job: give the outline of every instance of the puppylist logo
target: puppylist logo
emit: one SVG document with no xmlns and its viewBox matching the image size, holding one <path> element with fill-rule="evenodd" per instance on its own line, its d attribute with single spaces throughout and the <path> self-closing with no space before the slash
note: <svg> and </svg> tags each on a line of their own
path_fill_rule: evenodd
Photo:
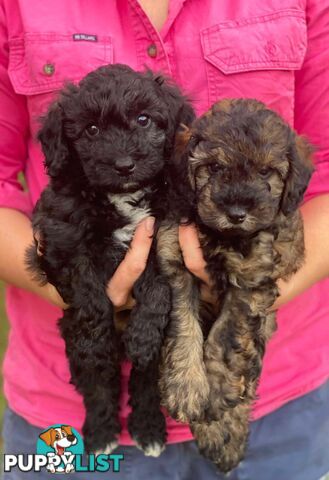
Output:
<svg viewBox="0 0 329 480">
<path fill-rule="evenodd" d="M 92 454 L 84 456 L 84 446 L 83 441 L 79 433 L 73 427 L 66 425 L 56 424 L 41 432 L 37 441 L 36 450 L 36 454 L 4 454 L 4 472 L 10 472 L 14 468 L 24 472 L 39 472 L 44 469 L 53 474 L 66 474 L 76 472 L 119 472 L 121 461 L 125 459 L 123 454 L 100 454 L 96 455 Z"/>
</svg>

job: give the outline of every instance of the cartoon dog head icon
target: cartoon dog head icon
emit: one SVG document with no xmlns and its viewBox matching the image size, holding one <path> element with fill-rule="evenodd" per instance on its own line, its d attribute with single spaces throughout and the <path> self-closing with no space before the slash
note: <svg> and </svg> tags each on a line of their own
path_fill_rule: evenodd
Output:
<svg viewBox="0 0 329 480">
<path fill-rule="evenodd" d="M 64 455 L 65 449 L 77 443 L 77 439 L 72 431 L 72 427 L 66 425 L 62 425 L 58 427 L 51 427 L 46 431 L 39 435 L 39 438 L 45 442 L 49 446 L 54 449 L 57 455 Z"/>
</svg>

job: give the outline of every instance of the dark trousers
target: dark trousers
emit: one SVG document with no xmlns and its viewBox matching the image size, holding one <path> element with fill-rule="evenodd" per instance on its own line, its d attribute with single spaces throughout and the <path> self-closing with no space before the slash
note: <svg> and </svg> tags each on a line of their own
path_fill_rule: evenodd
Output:
<svg viewBox="0 0 329 480">
<path fill-rule="evenodd" d="M 159 458 L 145 457 L 137 448 L 129 446 L 119 446 L 115 453 L 124 453 L 124 459 L 121 463 L 121 470 L 118 474 L 111 471 L 106 473 L 71 473 L 68 478 L 83 480 L 103 479 L 134 480 L 318 480 L 329 471 L 329 381 L 321 387 L 289 403 L 272 413 L 252 423 L 248 449 L 245 460 L 228 476 L 221 475 L 212 464 L 199 455 L 195 442 L 186 442 L 169 445 Z M 4 418 L 3 436 L 5 453 L 36 453 L 36 443 L 41 430 L 31 425 L 8 408 Z M 35 478 L 49 480 L 52 476 L 45 470 L 39 473 L 23 473 L 16 470 L 3 474 L 3 480 L 27 480 Z"/>
</svg>

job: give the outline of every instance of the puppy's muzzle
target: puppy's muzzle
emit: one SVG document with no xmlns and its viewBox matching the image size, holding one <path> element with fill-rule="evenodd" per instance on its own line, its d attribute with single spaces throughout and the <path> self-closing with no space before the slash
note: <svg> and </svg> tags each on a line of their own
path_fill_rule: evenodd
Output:
<svg viewBox="0 0 329 480">
<path fill-rule="evenodd" d="M 134 172 L 135 168 L 135 164 L 129 155 L 128 157 L 120 157 L 116 159 L 115 164 L 115 169 L 118 175 L 121 176 L 128 176 Z"/>
<path fill-rule="evenodd" d="M 225 213 L 229 221 L 233 224 L 238 224 L 242 223 L 245 219 L 247 215 L 247 210 L 243 207 L 238 205 L 234 205 L 230 206 L 230 205 L 225 207 Z"/>
</svg>

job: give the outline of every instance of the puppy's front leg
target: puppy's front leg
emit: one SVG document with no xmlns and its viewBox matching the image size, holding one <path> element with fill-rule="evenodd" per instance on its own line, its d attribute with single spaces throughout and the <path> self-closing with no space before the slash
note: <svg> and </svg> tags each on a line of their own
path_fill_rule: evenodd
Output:
<svg viewBox="0 0 329 480">
<path fill-rule="evenodd" d="M 254 353 L 254 345 L 248 325 L 243 325 L 242 318 L 238 318 L 235 306 L 232 302 L 232 292 L 227 293 L 220 316 L 213 325 L 210 331 L 204 347 L 204 358 L 210 390 L 209 395 L 209 406 L 208 410 L 211 418 L 216 419 L 221 415 L 222 410 L 228 409 L 235 406 L 241 402 L 245 394 L 245 381 L 244 374 Z"/>
<path fill-rule="evenodd" d="M 178 241 L 178 227 L 167 227 L 163 226 L 159 233 L 158 250 L 162 269 L 170 283 L 172 291 L 172 305 L 171 316 L 162 352 L 162 357 L 160 373 L 160 389 L 162 402 L 171 416 L 185 423 L 196 419 L 203 415 L 204 410 L 208 402 L 209 388 L 203 360 L 203 337 L 199 312 L 200 308 L 198 283 L 185 266 L 181 254 Z"/>
<path fill-rule="evenodd" d="M 171 294 L 170 287 L 165 276 L 160 274 L 157 263 L 155 248 L 153 247 L 149 256 L 147 265 L 145 270 L 136 283 L 133 290 L 136 301 L 136 305 L 131 312 L 129 321 L 126 329 L 123 335 L 126 353 L 135 366 L 140 369 L 145 369 L 151 362 L 158 362 L 163 341 L 164 335 L 164 331 L 168 323 L 171 306 Z"/>
<path fill-rule="evenodd" d="M 133 366 L 131 371 L 129 383 L 129 390 L 130 398 L 129 403 L 132 407 L 132 411 L 128 419 L 128 429 L 131 436 L 134 439 L 136 446 L 142 450 L 146 456 L 151 456 L 155 457 L 159 456 L 164 449 L 167 436 L 165 418 L 160 408 L 160 399 L 158 385 L 159 369 L 158 362 L 151 362 L 145 370 L 140 370 Z"/>
<path fill-rule="evenodd" d="M 227 294 L 221 314 L 212 327 L 205 343 L 204 356 L 210 389 L 209 414 L 215 420 L 222 410 L 231 408 L 243 403 L 251 404 L 255 396 L 255 387 L 261 371 L 265 345 L 275 329 L 275 314 L 265 311 L 275 299 L 277 290 L 274 284 L 270 283 L 262 288 L 248 291 L 232 287 Z"/>
<path fill-rule="evenodd" d="M 227 295 L 221 315 L 212 327 L 205 345 L 205 361 L 210 388 L 209 405 L 206 417 L 208 422 L 201 422 L 192 426 L 201 450 L 206 456 L 215 462 L 222 471 L 228 471 L 235 467 L 242 458 L 248 433 L 249 416 L 251 411 L 251 406 L 255 399 L 258 379 L 261 372 L 263 356 L 266 342 L 270 337 L 275 329 L 275 314 L 266 312 L 276 294 L 275 285 L 270 283 L 267 287 L 251 291 L 232 288 Z"/>
<path fill-rule="evenodd" d="M 250 386 L 254 380 L 258 379 L 261 369 L 265 345 L 274 328 L 266 311 L 275 300 L 277 293 L 277 287 L 272 279 L 276 258 L 276 253 L 274 249 L 274 235 L 269 232 L 260 232 L 252 241 L 248 255 L 244 255 L 240 252 L 232 249 L 226 252 L 225 264 L 232 285 L 227 292 L 220 316 L 212 327 L 205 343 L 205 361 L 210 388 L 210 398 L 209 407 L 212 418 L 217 419 L 216 414 L 222 409 L 230 408 L 248 400 Z M 253 400 L 254 394 L 251 388 L 249 402 Z"/>
</svg>

